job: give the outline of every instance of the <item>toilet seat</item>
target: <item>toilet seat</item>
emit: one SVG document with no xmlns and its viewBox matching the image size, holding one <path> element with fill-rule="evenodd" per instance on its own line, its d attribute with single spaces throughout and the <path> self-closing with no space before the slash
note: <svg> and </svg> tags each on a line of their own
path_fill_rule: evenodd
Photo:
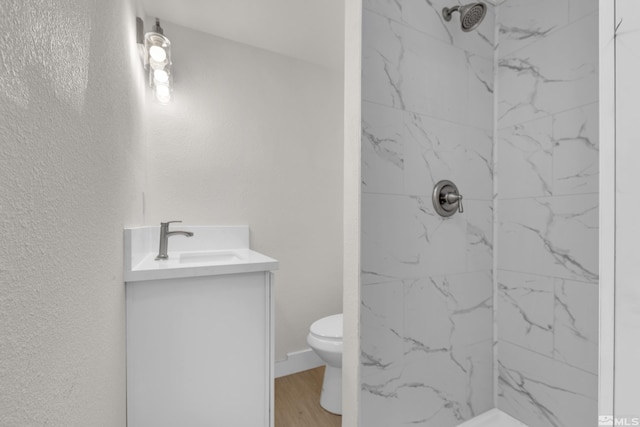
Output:
<svg viewBox="0 0 640 427">
<path fill-rule="evenodd" d="M 343 335 L 343 314 L 337 314 L 335 315 L 328 316 L 314 322 L 310 328 L 310 333 L 316 337 L 323 340 L 334 341 L 342 341 Z"/>
</svg>

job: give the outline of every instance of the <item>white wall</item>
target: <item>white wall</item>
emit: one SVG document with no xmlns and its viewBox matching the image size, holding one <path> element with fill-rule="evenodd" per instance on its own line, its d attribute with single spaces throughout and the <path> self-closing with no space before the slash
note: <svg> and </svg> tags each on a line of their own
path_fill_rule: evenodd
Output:
<svg viewBox="0 0 640 427">
<path fill-rule="evenodd" d="M 187 224 L 249 224 L 251 231 L 252 248 L 280 260 L 280 269 L 276 275 L 276 361 L 285 358 L 287 353 L 307 348 L 306 337 L 310 324 L 321 317 L 342 311 L 342 82 L 339 74 L 312 64 L 182 27 L 162 20 L 165 33 L 171 40 L 174 66 L 174 102 L 167 106 L 151 103 L 147 111 L 148 168 L 145 223 L 151 225 L 168 220 L 182 220 Z"/>
<path fill-rule="evenodd" d="M 143 150 L 140 142 L 141 68 L 135 55 L 134 16 L 129 1 L 92 2 L 67 0 L 53 2 L 6 0 L 0 3 L 0 174 L 0 214 L 3 228 L 0 252 L 0 426 L 124 426 L 126 418 L 124 296 L 122 269 L 122 227 L 142 222 L 141 197 Z"/>
<path fill-rule="evenodd" d="M 615 144 L 615 290 L 615 415 L 621 418 L 626 417 L 640 419 L 640 403 L 638 397 L 638 381 L 640 377 L 638 334 L 640 330 L 640 289 L 638 285 L 638 238 L 640 234 L 640 224 L 637 213 L 640 208 L 638 185 L 640 181 L 640 171 L 638 167 L 638 157 L 640 156 L 638 120 L 637 95 L 640 88 L 637 77 L 640 66 L 638 58 L 640 36 L 637 18 L 640 11 L 640 6 L 637 1 L 617 0 L 615 4 L 615 19 L 616 27 L 615 50 L 616 77 Z"/>
<path fill-rule="evenodd" d="M 361 118 L 362 34 L 362 0 L 345 2 L 344 11 L 345 15 L 344 116 L 344 144 L 345 148 L 344 163 L 344 239 L 344 257 L 343 268 L 344 286 L 343 299 L 344 311 L 343 366 L 342 425 L 346 427 L 354 427 L 359 425 L 360 393 L 360 320 L 361 298 L 360 280 L 361 194 L 361 137 L 362 133 Z"/>
<path fill-rule="evenodd" d="M 598 338 L 599 354 L 598 381 L 598 415 L 612 415 L 614 411 L 614 381 L 615 371 L 614 356 L 615 334 L 615 229 L 615 176 L 616 172 L 615 131 L 615 104 L 616 100 L 615 85 L 616 54 L 615 49 L 615 14 L 616 4 L 608 0 L 599 0 L 599 139 L 604 142 L 600 145 L 599 166 L 600 173 L 599 186 L 599 215 L 600 219 L 599 230 L 599 270 L 600 274 L 599 289 L 599 334 Z"/>
</svg>

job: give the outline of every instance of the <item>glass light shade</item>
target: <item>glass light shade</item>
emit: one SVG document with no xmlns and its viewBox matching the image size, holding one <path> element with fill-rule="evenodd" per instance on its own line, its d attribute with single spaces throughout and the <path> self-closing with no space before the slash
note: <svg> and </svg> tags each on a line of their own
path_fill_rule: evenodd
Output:
<svg viewBox="0 0 640 427">
<path fill-rule="evenodd" d="M 165 49 L 160 46 L 156 45 L 152 45 L 150 48 L 149 52 L 151 60 L 152 60 L 159 63 L 163 63 L 166 59 L 167 55 Z"/>
<path fill-rule="evenodd" d="M 171 90 L 169 86 L 167 85 L 156 85 L 154 89 L 154 93 L 157 100 L 162 104 L 166 104 L 170 102 L 171 100 Z"/>
<path fill-rule="evenodd" d="M 145 35 L 145 47 L 147 54 L 145 58 L 145 65 L 148 69 L 149 75 L 149 85 L 153 90 L 154 96 L 159 103 L 166 104 L 171 101 L 172 84 L 171 69 L 172 64 L 171 59 L 171 44 L 168 38 L 161 34 L 154 32 L 150 32 Z"/>
<path fill-rule="evenodd" d="M 169 75 L 167 71 L 163 70 L 154 70 L 153 73 L 154 84 L 158 85 L 159 84 L 163 84 L 165 85 L 169 83 Z"/>
<path fill-rule="evenodd" d="M 153 32 L 150 32 L 145 34 L 145 46 L 147 53 L 145 60 L 145 67 L 149 66 L 154 69 L 162 69 L 171 64 L 171 44 L 168 38 L 161 34 Z"/>
</svg>

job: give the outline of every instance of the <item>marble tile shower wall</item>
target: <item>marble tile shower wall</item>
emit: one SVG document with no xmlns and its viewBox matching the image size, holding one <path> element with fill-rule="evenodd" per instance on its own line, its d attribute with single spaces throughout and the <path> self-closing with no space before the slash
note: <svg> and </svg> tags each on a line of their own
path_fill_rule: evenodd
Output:
<svg viewBox="0 0 640 427">
<path fill-rule="evenodd" d="M 498 230 L 496 247 L 498 294 L 497 314 L 498 348 L 498 407 L 532 427 L 563 426 L 597 426 L 598 247 L 598 0 L 507 0 L 498 7 L 497 25 L 499 29 L 497 83 L 498 118 L 496 179 L 498 192 L 495 206 Z"/>
<path fill-rule="evenodd" d="M 446 24 L 441 17 L 442 7 L 451 5 L 449 0 L 365 0 L 363 13 L 362 148 L 362 232 L 361 397 L 360 424 L 367 427 L 413 425 L 432 427 L 452 427 L 493 407 L 493 183 L 493 148 L 494 14 L 491 8 L 478 32 L 463 33 L 455 20 Z M 449 179 L 455 182 L 464 196 L 465 212 L 444 220 L 434 212 L 430 195 L 437 180 Z"/>
</svg>

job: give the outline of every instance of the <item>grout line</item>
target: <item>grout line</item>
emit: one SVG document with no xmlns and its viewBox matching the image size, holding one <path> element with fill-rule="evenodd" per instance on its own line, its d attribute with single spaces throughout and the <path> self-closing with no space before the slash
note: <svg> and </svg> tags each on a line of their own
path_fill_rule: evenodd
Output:
<svg viewBox="0 0 640 427">
<path fill-rule="evenodd" d="M 498 267 L 497 271 L 499 272 L 501 271 L 518 274 L 522 275 L 533 276 L 540 278 L 544 278 L 561 280 L 575 282 L 584 284 L 586 286 L 598 286 L 598 281 L 591 282 L 583 280 L 552 275 L 547 274 L 533 273 L 524 271 Z"/>
<path fill-rule="evenodd" d="M 398 20 L 384 15 L 380 12 L 363 6 L 363 12 L 366 11 L 377 16 L 401 26 L 412 31 L 419 33 L 428 37 L 434 41 L 442 44 L 448 47 L 452 47 L 456 49 L 464 52 L 468 52 L 472 54 L 483 58 L 487 60 L 491 60 L 494 59 L 490 56 L 486 56 L 472 52 L 459 45 L 454 42 L 450 42 L 434 35 L 417 28 L 402 20 Z M 491 49 L 491 45 L 486 45 L 487 50 Z M 484 42 L 481 39 L 480 43 Z"/>
<path fill-rule="evenodd" d="M 493 84 L 494 88 L 492 128 L 493 138 L 492 153 L 493 171 L 492 182 L 493 186 L 492 203 L 492 237 L 493 241 L 492 260 L 492 280 L 493 302 L 493 314 L 492 319 L 493 325 L 492 361 L 493 365 L 492 377 L 493 383 L 493 404 L 494 408 L 498 408 L 499 396 L 499 372 L 498 368 L 499 354 L 499 347 L 498 310 L 499 300 L 498 285 L 499 223 L 498 213 L 499 197 L 499 176 L 498 169 L 499 165 L 498 150 L 499 139 L 498 124 L 498 115 L 500 87 L 499 82 L 499 42 L 500 38 L 499 23 L 499 16 L 500 7 L 495 7 L 494 36 L 493 73 Z"/>
<path fill-rule="evenodd" d="M 576 366 L 554 358 L 554 357 L 536 351 L 518 344 L 506 339 L 501 339 L 502 342 L 512 345 L 526 351 L 545 358 L 552 361 L 569 367 L 580 371 L 586 374 L 597 377 L 599 373 L 594 373 L 586 370 L 582 368 Z"/>
<path fill-rule="evenodd" d="M 568 28 L 578 23 L 579 22 L 588 18 L 592 15 L 600 13 L 598 9 L 597 9 L 579 18 L 572 21 L 568 20 L 566 23 L 556 27 L 547 33 L 542 38 L 534 40 L 514 50 L 510 51 L 505 54 L 505 57 L 510 57 L 514 54 L 522 50 L 532 46 L 539 42 Z"/>
<path fill-rule="evenodd" d="M 366 103 L 391 109 L 404 113 L 415 114 L 419 116 L 427 117 L 435 120 L 439 120 L 448 123 L 457 125 L 462 127 L 474 129 L 480 131 L 486 132 L 490 132 L 493 130 L 490 128 L 484 128 L 480 127 L 467 123 L 460 122 L 434 115 L 398 107 L 367 99 L 363 98 L 361 103 L 365 104 Z"/>
<path fill-rule="evenodd" d="M 598 106 L 600 101 L 597 99 L 583 104 L 578 105 L 562 110 L 556 112 L 546 113 L 543 115 L 533 117 L 533 118 L 522 121 L 520 121 L 501 127 L 496 128 L 499 131 L 506 130 L 524 124 L 529 123 L 547 118 L 549 118 L 579 109 L 586 108 L 592 106 Z"/>
</svg>

